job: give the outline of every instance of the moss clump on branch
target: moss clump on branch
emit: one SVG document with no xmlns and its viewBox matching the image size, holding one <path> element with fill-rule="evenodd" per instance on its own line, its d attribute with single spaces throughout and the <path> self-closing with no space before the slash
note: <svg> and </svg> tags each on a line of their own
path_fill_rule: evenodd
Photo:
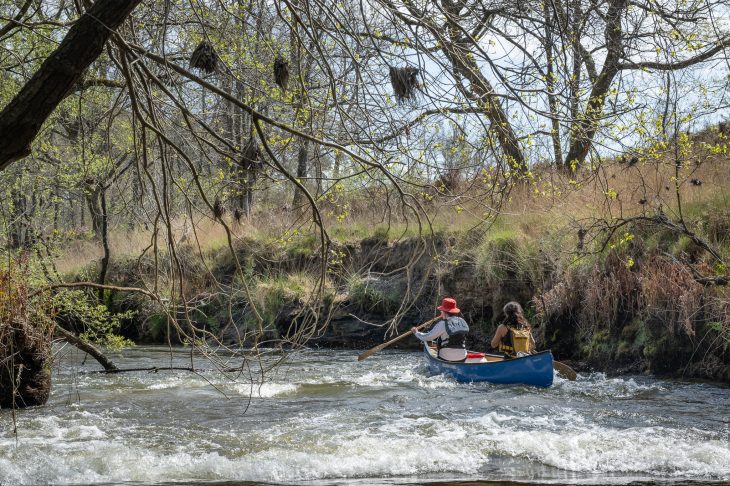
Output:
<svg viewBox="0 0 730 486">
<path fill-rule="evenodd" d="M 255 138 L 250 137 L 243 149 L 241 160 L 241 167 L 245 170 L 259 170 L 262 166 L 263 154 L 261 149 Z"/>
<path fill-rule="evenodd" d="M 273 65 L 274 79 L 276 83 L 281 89 L 282 91 L 286 91 L 288 86 L 289 76 L 289 66 L 287 61 L 280 55 L 276 57 Z"/>
<path fill-rule="evenodd" d="M 218 57 L 212 45 L 206 41 L 201 41 L 192 54 L 190 60 L 190 66 L 195 68 L 200 69 L 209 74 L 214 72 L 217 69 Z"/>
<path fill-rule="evenodd" d="M 416 98 L 417 90 L 419 89 L 418 76 L 420 69 L 413 67 L 405 67 L 399 68 L 391 66 L 389 70 L 390 81 L 393 88 L 396 99 L 399 103 L 407 100 L 414 101 Z"/>
</svg>

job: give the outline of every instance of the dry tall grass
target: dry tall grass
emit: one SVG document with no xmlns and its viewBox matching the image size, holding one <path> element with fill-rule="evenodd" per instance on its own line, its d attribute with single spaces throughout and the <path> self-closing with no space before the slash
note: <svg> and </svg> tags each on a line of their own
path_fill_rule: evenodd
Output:
<svg viewBox="0 0 730 486">
<path fill-rule="evenodd" d="M 172 223 L 172 233 L 174 242 L 177 246 L 188 245 L 195 249 L 199 248 L 203 254 L 227 246 L 228 242 L 226 229 L 219 222 L 206 218 L 196 221 L 194 229 L 188 218 L 180 218 Z M 90 239 L 80 239 L 70 242 L 62 248 L 58 257 L 55 262 L 57 270 L 63 275 L 75 272 L 87 266 L 90 262 L 99 261 L 103 255 L 103 249 L 101 244 L 98 240 Z M 138 227 L 131 229 L 120 227 L 114 228 L 110 231 L 109 240 L 110 251 L 114 258 L 137 257 L 152 246 L 154 232 L 150 228 Z M 265 233 L 270 233 L 274 231 L 271 225 L 262 225 L 242 224 L 226 219 L 234 240 L 249 237 L 256 238 Z M 158 230 L 158 248 L 166 248 L 168 239 L 166 232 Z"/>
<path fill-rule="evenodd" d="M 708 217 L 706 213 L 730 209 L 730 159 L 727 137 L 711 129 L 684 140 L 679 168 L 673 145 L 667 144 L 604 162 L 592 169 L 585 168 L 572 175 L 552 168 L 534 167 L 529 177 L 495 194 L 488 171 L 471 180 L 455 179 L 447 191 L 410 188 L 426 214 L 420 220 L 405 211 L 399 201 L 380 187 L 338 190 L 324 196 L 319 200 L 322 217 L 331 237 L 337 241 L 354 242 L 386 231 L 391 240 L 431 231 L 461 233 L 475 227 L 487 229 L 487 237 L 508 227 L 513 236 L 536 238 L 555 228 L 575 229 L 592 219 L 613 220 L 641 215 L 652 216 L 660 210 L 675 221 L 681 214 L 686 218 Z M 254 209 L 253 215 L 239 224 L 227 219 L 235 238 L 252 238 L 284 245 L 295 234 L 311 234 L 316 231 L 309 209 L 291 210 L 269 197 Z M 226 246 L 226 233 L 220 222 L 204 217 L 195 222 L 196 234 L 189 219 L 180 218 L 172 224 L 175 243 L 188 243 L 206 252 Z M 77 240 L 64 247 L 55 264 L 61 273 L 72 272 L 102 257 L 102 247 L 97 241 Z M 112 255 L 119 257 L 139 255 L 152 241 L 152 233 L 150 229 L 116 227 L 111 230 L 110 243 Z M 159 247 L 165 247 L 166 235 L 161 231 Z"/>
</svg>

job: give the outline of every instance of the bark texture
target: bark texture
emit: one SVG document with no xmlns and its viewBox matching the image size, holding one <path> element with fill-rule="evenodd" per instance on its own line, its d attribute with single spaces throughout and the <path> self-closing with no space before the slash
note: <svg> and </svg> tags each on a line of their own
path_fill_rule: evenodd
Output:
<svg viewBox="0 0 730 486">
<path fill-rule="evenodd" d="M 88 342 L 84 341 L 74 334 L 59 326 L 56 326 L 56 332 L 65 340 L 80 350 L 85 352 L 91 356 L 104 367 L 104 370 L 108 372 L 114 372 L 119 371 L 115 364 L 98 349 Z"/>
<path fill-rule="evenodd" d="M 5 169 L 9 164 L 30 154 L 30 146 L 45 121 L 68 93 L 80 80 L 84 71 L 101 53 L 104 45 L 113 32 L 128 16 L 141 0 L 98 0 L 71 28 L 59 46 L 43 63 L 39 69 L 7 106 L 0 112 L 0 170 Z"/>
</svg>

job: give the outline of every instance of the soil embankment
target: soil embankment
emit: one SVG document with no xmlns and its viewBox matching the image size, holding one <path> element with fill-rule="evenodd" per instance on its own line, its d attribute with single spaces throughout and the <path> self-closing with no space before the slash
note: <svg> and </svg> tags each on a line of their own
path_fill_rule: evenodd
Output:
<svg viewBox="0 0 730 486">
<path fill-rule="evenodd" d="M 339 276 L 329 277 L 327 290 L 313 303 L 305 275 L 318 266 L 320 256 L 315 242 L 310 250 L 276 256 L 248 241 L 236 247 L 238 261 L 247 262 L 247 273 L 259 276 L 251 280 L 249 292 L 233 295 L 201 293 L 196 312 L 188 313 L 191 325 L 211 331 L 228 344 L 249 344 L 254 320 L 248 298 L 255 299 L 256 312 L 262 317 L 263 338 L 284 341 L 301 331 L 304 319 L 311 318 L 313 305 L 321 324 L 306 342 L 308 346 L 363 349 L 377 345 L 393 335 L 393 329 L 383 325 L 397 313 L 401 314 L 398 333 L 434 316 L 434 308 L 443 296 L 455 296 L 471 329 L 469 348 L 483 351 L 501 318 L 501 307 L 511 299 L 523 303 L 533 324 L 539 348 L 551 348 L 557 359 L 564 360 L 579 369 L 591 369 L 613 373 L 644 373 L 730 382 L 730 348 L 724 320 L 730 313 L 730 304 L 726 287 L 698 282 L 692 272 L 694 264 L 666 255 L 671 245 L 667 236 L 637 226 L 631 229 L 631 238 L 601 254 L 586 255 L 568 265 L 547 249 L 520 238 L 503 237 L 477 243 L 451 235 L 406 239 L 396 242 L 371 238 L 337 248 Z M 140 342 L 167 342 L 165 320 L 146 304 L 138 306 L 136 319 L 125 327 L 126 335 Z M 215 280 L 234 286 L 236 278 L 230 254 L 224 253 L 211 270 Z M 399 348 L 418 349 L 419 343 L 413 338 L 398 343 Z M 688 245 L 682 251 L 697 251 Z"/>
</svg>

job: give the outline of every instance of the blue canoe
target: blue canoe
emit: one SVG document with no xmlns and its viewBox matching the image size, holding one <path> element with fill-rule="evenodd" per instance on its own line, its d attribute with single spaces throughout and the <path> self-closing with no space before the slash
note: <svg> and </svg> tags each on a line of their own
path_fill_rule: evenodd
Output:
<svg viewBox="0 0 730 486">
<path fill-rule="evenodd" d="M 429 369 L 433 374 L 447 374 L 453 376 L 458 382 L 475 382 L 484 381 L 497 384 L 521 384 L 545 387 L 551 386 L 553 382 L 553 357 L 550 351 L 544 351 L 520 358 L 505 360 L 501 356 L 487 355 L 483 358 L 471 358 L 464 362 L 450 362 L 442 360 L 436 357 L 436 350 L 425 345 L 424 351 L 427 358 Z"/>
</svg>

